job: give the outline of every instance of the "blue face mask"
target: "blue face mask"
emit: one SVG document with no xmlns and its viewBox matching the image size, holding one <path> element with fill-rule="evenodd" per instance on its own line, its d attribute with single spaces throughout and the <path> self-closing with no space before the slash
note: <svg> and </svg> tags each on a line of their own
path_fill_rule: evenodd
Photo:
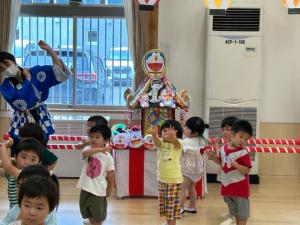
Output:
<svg viewBox="0 0 300 225">
<path fill-rule="evenodd" d="M 2 73 L 4 77 L 8 78 L 11 77 L 15 77 L 17 76 L 19 71 L 19 67 L 17 65 L 13 63 L 14 64 L 12 64 Z"/>
</svg>

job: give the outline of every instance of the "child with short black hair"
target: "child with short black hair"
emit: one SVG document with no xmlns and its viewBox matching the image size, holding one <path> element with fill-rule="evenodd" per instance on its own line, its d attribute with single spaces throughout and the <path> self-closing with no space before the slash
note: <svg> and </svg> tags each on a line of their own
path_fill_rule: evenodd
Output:
<svg viewBox="0 0 300 225">
<path fill-rule="evenodd" d="M 41 153 L 41 160 L 42 164 L 48 168 L 49 170 L 53 170 L 57 162 L 57 157 L 55 154 L 48 150 L 46 141 L 45 140 L 45 135 L 42 128 L 39 124 L 35 123 L 26 123 L 25 125 L 20 128 L 19 133 L 20 141 L 22 141 L 29 138 L 33 138 L 37 140 L 43 147 Z"/>
<path fill-rule="evenodd" d="M 180 198 L 181 214 L 185 212 L 192 213 L 197 213 L 196 206 L 197 196 L 196 187 L 196 183 L 202 178 L 204 170 L 204 159 L 201 153 L 201 149 L 203 150 L 207 143 L 207 139 L 204 135 L 205 129 L 209 128 L 200 117 L 191 117 L 185 122 L 184 131 L 184 135 L 185 137 L 182 142 L 183 146 L 183 152 L 180 160 L 181 164 L 181 169 L 183 177 L 183 182 L 181 185 L 181 194 Z M 187 196 L 187 191 L 190 201 L 189 207 L 183 207 Z"/>
<path fill-rule="evenodd" d="M 8 196 L 10 204 L 10 208 L 17 204 L 16 185 L 16 179 L 20 173 L 23 168 L 30 165 L 36 165 L 40 163 L 41 157 L 41 151 L 42 147 L 41 144 L 34 139 L 27 139 L 18 144 L 15 151 L 15 164 L 14 166 L 8 154 L 9 149 L 13 143 L 13 139 L 9 138 L 6 142 L 2 144 L 1 152 L 2 162 L 2 166 L 5 171 L 5 175 L 8 181 Z"/>
<path fill-rule="evenodd" d="M 48 215 L 58 206 L 59 200 L 59 192 L 57 184 L 55 184 L 51 178 L 37 175 L 34 175 L 24 180 L 20 187 L 18 197 L 18 204 L 20 208 L 20 220 L 10 223 L 10 225 L 45 225 L 45 220 Z"/>
<path fill-rule="evenodd" d="M 106 218 L 107 212 L 107 201 L 106 197 L 110 195 L 114 186 L 114 170 L 113 159 L 111 155 L 108 151 L 111 150 L 105 146 L 110 141 L 111 135 L 111 129 L 106 125 L 100 124 L 92 127 L 89 132 L 89 148 L 85 148 L 82 153 L 83 159 L 83 166 L 81 175 L 77 185 L 77 187 L 81 189 L 80 194 L 80 202 L 79 202 L 81 214 L 84 219 L 88 218 L 90 223 L 94 225 L 101 225 Z"/>
<path fill-rule="evenodd" d="M 158 133 L 156 128 L 151 127 L 148 132 L 153 136 L 153 140 L 157 149 L 157 169 L 159 184 L 158 190 L 159 194 L 159 202 L 160 216 L 165 216 L 167 221 L 163 225 L 176 225 L 176 220 L 181 218 L 180 209 L 180 204 L 179 199 L 181 192 L 181 184 L 183 180 L 180 164 L 180 159 L 182 152 L 182 145 L 181 140 L 183 133 L 182 128 L 179 122 L 175 120 L 166 120 L 161 126 L 160 130 L 161 138 L 159 138 Z"/>
<path fill-rule="evenodd" d="M 91 128 L 92 127 L 96 125 L 102 124 L 108 126 L 108 122 L 106 118 L 100 115 L 96 115 L 89 117 L 86 124 L 87 128 L 87 133 L 88 135 Z M 87 146 L 89 145 L 88 138 L 86 138 L 82 140 L 82 142 L 77 145 L 77 149 L 82 149 Z"/>
<path fill-rule="evenodd" d="M 250 157 L 248 151 L 244 148 L 247 144 L 248 140 L 253 134 L 253 129 L 251 124 L 246 120 L 237 120 L 233 125 L 231 129 L 231 135 L 230 142 L 224 145 L 220 150 L 220 154 L 221 155 L 217 156 L 216 152 L 210 151 L 207 152 L 210 158 L 220 165 L 222 169 L 221 192 L 228 207 L 231 215 L 235 216 L 236 224 L 239 225 L 245 225 L 250 215 L 250 205 L 249 198 L 250 192 L 249 177 L 249 173 L 252 166 Z"/>
<path fill-rule="evenodd" d="M 47 168 L 42 165 L 32 165 L 25 167 L 20 173 L 17 179 L 17 190 L 23 182 L 27 179 L 32 176 L 37 175 L 44 177 L 48 177 L 52 179 L 52 180 L 57 186 L 59 191 L 59 184 L 58 179 L 54 174 L 50 174 L 50 173 Z M 11 208 L 0 222 L 0 225 L 7 225 L 19 219 L 20 219 L 20 208 L 18 204 L 16 204 Z M 46 225 L 57 225 L 56 212 L 53 210 L 46 218 L 44 222 L 45 222 Z"/>
</svg>

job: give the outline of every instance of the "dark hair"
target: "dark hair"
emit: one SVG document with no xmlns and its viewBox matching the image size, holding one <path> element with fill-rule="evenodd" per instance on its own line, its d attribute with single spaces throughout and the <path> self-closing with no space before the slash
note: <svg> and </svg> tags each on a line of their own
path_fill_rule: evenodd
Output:
<svg viewBox="0 0 300 225">
<path fill-rule="evenodd" d="M 227 116 L 229 117 L 225 117 L 222 121 L 221 124 L 221 128 L 223 128 L 227 126 L 232 127 L 234 123 L 238 120 L 239 120 L 237 117 L 233 116 Z"/>
<path fill-rule="evenodd" d="M 94 115 L 94 116 L 89 117 L 87 121 L 92 122 L 96 123 L 95 124 L 95 125 L 102 124 L 108 126 L 108 122 L 107 119 L 106 119 L 102 116 L 98 115 Z"/>
<path fill-rule="evenodd" d="M 185 124 L 187 128 L 188 127 L 192 132 L 192 133 L 196 133 L 196 132 L 200 135 L 198 136 L 202 136 L 204 132 L 205 128 L 209 128 L 208 124 L 205 124 L 203 120 L 199 117 L 192 117 L 188 119 Z"/>
<path fill-rule="evenodd" d="M 24 180 L 20 187 L 18 197 L 18 203 L 21 208 L 21 203 L 24 197 L 25 196 L 29 198 L 45 197 L 48 201 L 49 207 L 49 212 L 53 212 L 54 208 L 58 206 L 59 202 L 59 191 L 57 186 L 49 177 L 45 177 L 38 175 L 34 175 Z"/>
<path fill-rule="evenodd" d="M 17 183 L 22 182 L 30 177 L 34 175 L 38 175 L 43 177 L 47 177 L 51 178 L 53 182 L 57 185 L 59 191 L 59 184 L 57 176 L 53 174 L 50 174 L 49 170 L 44 166 L 42 165 L 29 165 L 22 169 L 20 173 L 17 178 Z"/>
<path fill-rule="evenodd" d="M 239 120 L 235 122 L 231 128 L 231 132 L 232 130 L 235 134 L 236 133 L 240 131 L 242 131 L 250 135 L 250 138 L 253 134 L 253 130 L 252 126 L 249 121 L 245 120 Z"/>
<path fill-rule="evenodd" d="M 35 123 L 27 123 L 19 129 L 19 134 L 20 138 L 33 138 L 40 142 L 43 145 L 45 145 L 45 140 L 44 133 L 42 128 L 39 124 Z"/>
<path fill-rule="evenodd" d="M 99 125 L 96 125 L 92 127 L 91 128 L 89 132 L 89 135 L 96 133 L 100 133 L 104 139 L 105 140 L 107 140 L 111 138 L 111 130 L 107 125 L 101 124 L 97 124 Z"/>
<path fill-rule="evenodd" d="M 14 62 L 16 65 L 16 60 L 14 56 L 15 55 L 10 54 L 12 53 L 4 52 L 0 52 L 0 62 L 6 63 L 5 62 L 5 60 L 10 60 Z"/>
<path fill-rule="evenodd" d="M 182 128 L 179 122 L 175 120 L 168 120 L 164 122 L 161 126 L 160 131 L 160 135 L 163 129 L 172 127 L 177 131 L 176 134 L 177 138 L 182 138 L 183 132 Z"/>
<path fill-rule="evenodd" d="M 40 161 L 42 160 L 41 156 L 41 152 L 43 148 L 43 147 L 36 139 L 32 138 L 27 138 L 29 139 L 24 140 L 17 145 L 15 152 L 15 156 L 16 156 L 22 151 L 28 152 L 29 151 L 35 152 L 38 156 Z"/>
</svg>

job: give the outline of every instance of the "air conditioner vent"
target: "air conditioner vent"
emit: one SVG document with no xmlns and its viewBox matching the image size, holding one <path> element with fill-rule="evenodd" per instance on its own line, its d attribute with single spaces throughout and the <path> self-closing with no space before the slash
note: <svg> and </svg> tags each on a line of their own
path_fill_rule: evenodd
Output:
<svg viewBox="0 0 300 225">
<path fill-rule="evenodd" d="M 213 31 L 230 31 L 251 32 L 258 32 L 260 29 L 260 12 L 261 12 L 259 8 L 230 8 L 226 10 L 226 15 L 221 16 L 217 15 L 213 15 Z"/>
</svg>

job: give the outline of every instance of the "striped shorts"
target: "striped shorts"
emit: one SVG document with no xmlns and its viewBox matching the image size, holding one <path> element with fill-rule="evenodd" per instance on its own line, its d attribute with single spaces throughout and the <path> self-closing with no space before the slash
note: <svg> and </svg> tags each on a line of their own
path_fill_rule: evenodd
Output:
<svg viewBox="0 0 300 225">
<path fill-rule="evenodd" d="M 159 198 L 159 204 L 160 216 L 165 216 L 167 220 L 173 220 L 180 219 L 180 217 L 181 219 L 179 198 L 181 193 L 181 184 L 171 183 L 172 184 L 159 182 L 158 186 Z"/>
</svg>

